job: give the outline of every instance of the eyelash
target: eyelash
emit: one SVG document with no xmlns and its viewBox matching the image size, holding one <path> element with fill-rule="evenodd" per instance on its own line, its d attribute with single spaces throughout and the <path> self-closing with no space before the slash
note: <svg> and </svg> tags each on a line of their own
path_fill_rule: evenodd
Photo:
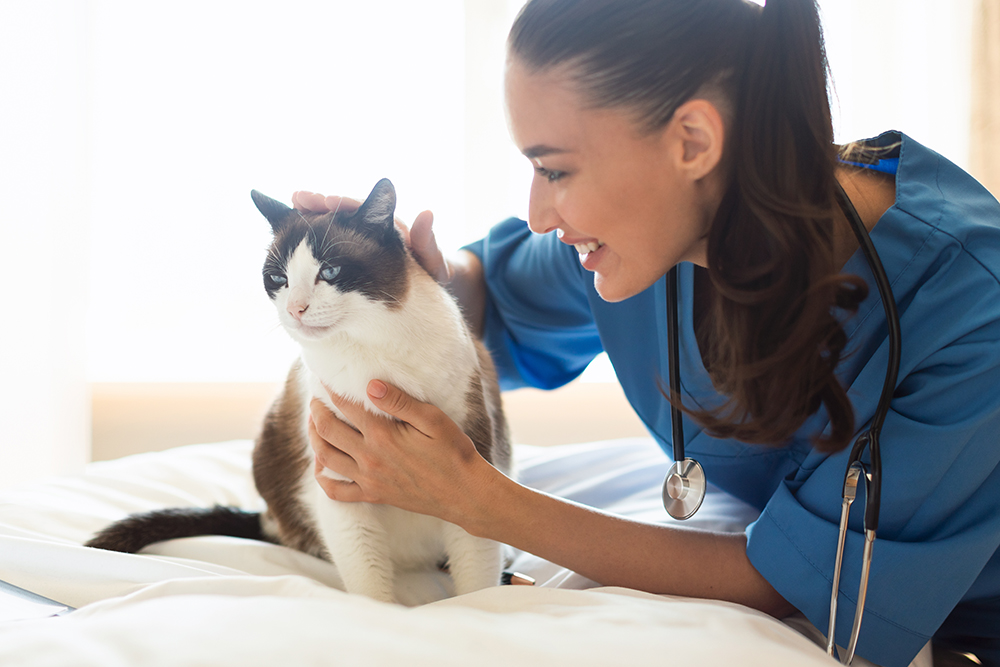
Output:
<svg viewBox="0 0 1000 667">
<path fill-rule="evenodd" d="M 559 180 L 565 176 L 566 172 L 547 169 L 543 167 L 537 166 L 534 169 L 538 174 L 550 182 L 554 182 Z"/>
</svg>

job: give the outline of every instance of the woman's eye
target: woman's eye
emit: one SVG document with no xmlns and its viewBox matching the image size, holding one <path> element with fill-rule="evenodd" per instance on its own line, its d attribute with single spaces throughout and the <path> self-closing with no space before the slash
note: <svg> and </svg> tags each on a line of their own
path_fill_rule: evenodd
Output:
<svg viewBox="0 0 1000 667">
<path fill-rule="evenodd" d="M 287 283 L 287 279 L 285 275 L 278 273 L 271 273 L 266 275 L 266 279 L 274 285 L 278 286 L 282 286 Z"/>
<path fill-rule="evenodd" d="M 322 268 L 319 274 L 320 278 L 326 281 L 333 280 L 339 273 L 342 267 L 338 266 L 328 266 L 323 268 Z"/>
<path fill-rule="evenodd" d="M 553 170 L 548 169 L 537 165 L 534 170 L 541 176 L 550 182 L 554 182 L 562 178 L 566 175 L 566 172 Z"/>
</svg>

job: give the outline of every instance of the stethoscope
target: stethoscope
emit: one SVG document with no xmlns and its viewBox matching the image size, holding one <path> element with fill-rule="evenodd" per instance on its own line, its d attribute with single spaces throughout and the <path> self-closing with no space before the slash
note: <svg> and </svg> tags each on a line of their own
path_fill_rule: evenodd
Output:
<svg viewBox="0 0 1000 667">
<path fill-rule="evenodd" d="M 875 279 L 886 316 L 889 340 L 889 360 L 881 395 L 869 428 L 857 438 L 851 450 L 843 488 L 841 514 L 831 597 L 829 627 L 827 635 L 827 653 L 833 657 L 839 586 L 850 508 L 856 497 L 858 482 L 865 482 L 864 550 L 856 611 L 848 646 L 842 664 L 851 664 L 855 654 L 866 597 L 874 542 L 878 525 L 881 483 L 880 433 L 889 409 L 899 370 L 901 341 L 899 317 L 887 275 L 868 233 L 855 208 L 838 183 L 837 201 L 852 227 Z M 703 468 L 698 462 L 685 456 L 681 409 L 672 402 L 671 417 L 674 461 L 664 481 L 662 495 L 665 509 L 672 518 L 683 520 L 696 514 L 705 497 L 707 481 Z M 680 387 L 677 290 L 677 269 L 675 265 L 666 275 L 667 329 L 669 369 L 668 379 L 671 396 L 680 397 Z M 870 465 L 866 465 L 861 459 L 866 446 L 870 453 Z"/>
</svg>

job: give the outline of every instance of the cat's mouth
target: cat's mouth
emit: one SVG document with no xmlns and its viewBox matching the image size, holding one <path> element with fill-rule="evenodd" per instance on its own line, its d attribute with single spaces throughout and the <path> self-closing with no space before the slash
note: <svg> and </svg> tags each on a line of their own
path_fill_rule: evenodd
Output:
<svg viewBox="0 0 1000 667">
<path fill-rule="evenodd" d="M 293 326 L 293 330 L 295 334 L 303 338 L 311 340 L 318 340 L 328 336 L 334 331 L 334 326 L 330 325 L 324 326 L 314 326 L 303 324 L 297 321 Z"/>
</svg>

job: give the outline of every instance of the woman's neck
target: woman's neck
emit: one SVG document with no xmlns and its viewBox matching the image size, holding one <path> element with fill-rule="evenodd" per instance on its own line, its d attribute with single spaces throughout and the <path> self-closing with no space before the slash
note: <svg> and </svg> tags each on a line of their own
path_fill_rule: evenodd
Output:
<svg viewBox="0 0 1000 667">
<path fill-rule="evenodd" d="M 836 171 L 836 177 L 858 213 L 866 229 L 870 233 L 884 213 L 895 203 L 896 196 L 894 179 L 888 175 L 866 169 L 841 166 Z M 859 247 L 851 225 L 843 211 L 837 208 L 835 214 L 834 256 L 838 267 L 843 267 Z"/>
</svg>

